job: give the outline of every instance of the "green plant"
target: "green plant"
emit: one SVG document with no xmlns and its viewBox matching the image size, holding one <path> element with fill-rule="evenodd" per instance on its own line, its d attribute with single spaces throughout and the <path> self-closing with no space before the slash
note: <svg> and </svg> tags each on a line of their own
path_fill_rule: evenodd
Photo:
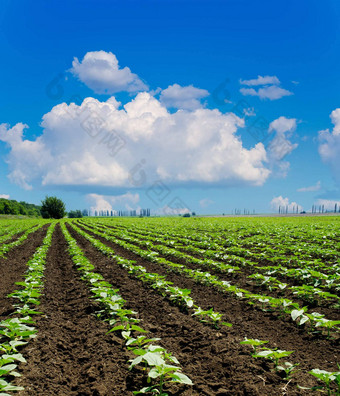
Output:
<svg viewBox="0 0 340 396">
<path fill-rule="evenodd" d="M 278 363 L 280 358 L 286 357 L 293 353 L 294 351 L 277 350 L 265 349 L 257 353 L 254 353 L 252 356 L 256 358 L 267 358 L 273 361 L 274 362 L 274 366 L 276 371 L 278 370 Z"/>
<path fill-rule="evenodd" d="M 330 338 L 330 330 L 334 328 L 334 329 L 338 329 L 338 325 L 340 325 L 340 320 L 334 321 L 336 320 L 330 320 L 323 318 L 317 320 L 316 327 L 325 327 L 327 330 L 327 338 Z"/>
<path fill-rule="evenodd" d="M 242 340 L 240 343 L 242 345 L 251 345 L 253 347 L 254 353 L 255 355 L 257 352 L 257 347 L 258 347 L 265 344 L 269 342 L 270 341 L 266 341 L 255 339 L 248 339 L 246 336 L 243 342 Z"/>
<path fill-rule="evenodd" d="M 216 312 L 211 308 L 208 310 L 203 310 L 203 309 L 199 307 L 195 307 L 192 316 L 197 316 L 201 318 L 200 321 L 204 323 L 211 323 L 216 329 L 220 328 L 218 326 L 220 321 L 222 325 L 224 325 L 231 328 L 232 324 L 226 322 L 222 322 L 221 321 L 222 319 L 222 314 Z"/>
<path fill-rule="evenodd" d="M 309 373 L 316 377 L 316 378 L 321 381 L 325 383 L 323 384 L 325 385 L 313 387 L 312 390 L 314 390 L 326 388 L 328 396 L 332 395 L 331 394 L 331 390 L 330 386 L 332 381 L 333 381 L 337 384 L 338 388 L 336 392 L 336 396 L 340 395 L 340 371 L 338 372 L 330 372 L 323 370 L 318 369 L 314 369 L 309 372 Z"/>
<path fill-rule="evenodd" d="M 165 349 L 159 346 L 150 345 L 145 349 L 140 349 L 133 352 L 139 355 L 131 361 L 130 369 L 143 362 L 147 365 L 145 367 L 150 369 L 148 373 L 148 383 L 149 383 L 158 378 L 158 383 L 145 387 L 138 391 L 133 392 L 134 395 L 143 394 L 150 392 L 162 396 L 167 396 L 168 394 L 164 392 L 164 386 L 172 382 L 180 383 L 188 385 L 193 385 L 192 381 L 184 374 L 180 371 L 180 367 L 171 364 L 167 364 L 167 360 L 171 363 L 179 364 L 178 360 L 170 354 L 166 353 Z"/>
<path fill-rule="evenodd" d="M 132 337 L 127 340 L 126 345 L 126 347 L 127 345 L 129 350 L 140 349 L 145 345 L 150 343 L 151 342 L 158 341 L 161 339 L 159 338 L 148 338 L 145 336 L 137 336 L 139 337 L 135 338 Z"/>
<path fill-rule="evenodd" d="M 276 367 L 277 371 L 284 371 L 285 373 L 285 379 L 287 380 L 291 379 L 292 374 L 296 371 L 296 367 L 299 366 L 299 363 L 294 364 L 289 362 L 285 362 L 281 365 Z"/>
</svg>

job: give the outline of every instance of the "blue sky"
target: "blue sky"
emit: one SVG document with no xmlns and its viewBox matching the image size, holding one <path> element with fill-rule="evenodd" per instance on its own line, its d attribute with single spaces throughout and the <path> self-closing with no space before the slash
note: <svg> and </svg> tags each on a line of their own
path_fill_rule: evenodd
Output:
<svg viewBox="0 0 340 396">
<path fill-rule="evenodd" d="M 149 207 L 159 214 L 188 208 L 199 213 L 229 213 L 236 208 L 260 212 L 276 211 L 279 205 L 301 206 L 308 211 L 315 202 L 330 208 L 340 201 L 340 109 L 339 49 L 340 4 L 335 1 L 215 1 L 186 0 L 126 1 L 28 1 L 0 2 L 0 44 L 2 49 L 0 111 L 0 195 L 36 203 L 51 193 L 64 199 L 69 210 L 79 208 L 116 209 Z M 84 126 L 84 118 L 94 115 L 106 121 L 104 132 L 96 136 Z M 140 183 L 131 182 L 131 170 L 145 160 L 141 168 L 147 178 Z M 113 132 L 123 148 L 109 147 L 106 135 Z"/>
</svg>

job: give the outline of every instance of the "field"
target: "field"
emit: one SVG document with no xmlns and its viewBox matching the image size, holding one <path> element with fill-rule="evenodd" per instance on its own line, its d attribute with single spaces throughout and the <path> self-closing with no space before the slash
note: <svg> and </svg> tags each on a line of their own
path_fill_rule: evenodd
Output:
<svg viewBox="0 0 340 396">
<path fill-rule="evenodd" d="M 56 221 L 0 218 L 0 395 L 44 396 L 129 395 L 141 390 L 146 394 L 181 395 L 279 395 L 340 394 L 339 342 L 340 338 L 340 216 L 305 218 L 88 218 Z"/>
</svg>

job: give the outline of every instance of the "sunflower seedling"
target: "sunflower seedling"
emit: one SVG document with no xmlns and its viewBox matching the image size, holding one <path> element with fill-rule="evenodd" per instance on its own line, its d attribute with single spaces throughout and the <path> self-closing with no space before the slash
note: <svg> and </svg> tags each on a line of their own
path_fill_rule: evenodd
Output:
<svg viewBox="0 0 340 396">
<path fill-rule="evenodd" d="M 335 381 L 338 387 L 338 389 L 336 392 L 336 396 L 340 395 L 340 371 L 338 372 L 329 372 L 325 370 L 315 369 L 314 369 L 308 373 L 311 374 L 317 378 L 319 380 L 324 382 L 324 386 L 318 386 L 311 389 L 315 390 L 325 388 L 327 389 L 327 392 L 328 396 L 332 395 L 331 394 L 331 390 L 330 386 L 332 381 Z"/>
<path fill-rule="evenodd" d="M 277 371 L 284 371 L 285 373 L 285 379 L 287 380 L 291 379 L 293 372 L 297 371 L 296 368 L 299 364 L 300 363 L 293 364 L 289 362 L 284 362 L 284 364 L 279 366 L 277 366 Z"/>
<path fill-rule="evenodd" d="M 258 347 L 269 342 L 270 341 L 266 341 L 255 339 L 249 339 L 245 337 L 245 340 L 240 342 L 241 345 L 251 345 L 253 347 L 254 353 L 255 355 L 257 352 L 257 347 Z"/>
<path fill-rule="evenodd" d="M 329 320 L 324 318 L 320 318 L 322 319 L 317 320 L 316 327 L 325 327 L 327 330 L 327 337 L 329 340 L 330 336 L 330 330 L 334 327 L 337 331 L 338 327 L 336 326 L 340 325 L 340 320 L 335 321 L 333 320 Z"/>
<path fill-rule="evenodd" d="M 266 349 L 252 355 L 253 357 L 258 358 L 267 358 L 273 361 L 274 362 L 275 370 L 278 371 L 278 363 L 281 358 L 289 356 L 290 354 L 294 352 L 294 351 L 274 350 Z"/>
<path fill-rule="evenodd" d="M 159 338 L 151 338 L 149 339 L 145 336 L 139 336 L 136 338 L 131 338 L 126 342 L 126 346 L 127 344 L 129 350 L 138 349 L 140 349 L 145 345 L 151 342 L 158 341 L 161 339 Z"/>
<path fill-rule="evenodd" d="M 173 356 L 171 354 L 167 353 L 165 349 L 159 346 L 150 345 L 146 350 L 141 349 L 137 352 L 139 356 L 131 361 L 130 369 L 131 369 L 138 364 L 145 362 L 147 366 L 152 367 L 148 374 L 148 384 L 154 379 L 159 378 L 159 383 L 151 386 L 145 387 L 138 391 L 133 392 L 134 395 L 143 394 L 150 392 L 163 396 L 169 395 L 163 391 L 164 385 L 171 382 L 182 383 L 182 384 L 193 385 L 192 381 L 187 376 L 180 372 L 180 368 L 166 363 L 167 359 L 171 361 L 171 363 L 179 364 L 178 360 Z"/>
</svg>

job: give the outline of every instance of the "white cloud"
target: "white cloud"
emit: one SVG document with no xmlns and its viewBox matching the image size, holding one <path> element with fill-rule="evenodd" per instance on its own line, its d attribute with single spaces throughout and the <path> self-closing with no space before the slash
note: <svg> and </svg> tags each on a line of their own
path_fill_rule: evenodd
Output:
<svg viewBox="0 0 340 396">
<path fill-rule="evenodd" d="M 257 90 L 253 88 L 247 88 L 241 87 L 240 92 L 245 96 L 257 96 L 261 99 L 277 100 L 285 96 L 293 95 L 293 93 L 287 90 L 280 87 L 280 80 L 275 76 L 259 76 L 255 79 L 247 80 L 240 80 L 240 84 L 253 87 L 254 86 L 263 86 Z"/>
<path fill-rule="evenodd" d="M 130 192 L 122 195 L 113 196 L 96 194 L 87 194 L 86 199 L 91 205 L 90 209 L 92 214 L 96 211 L 107 211 L 111 212 L 112 211 L 116 212 L 115 206 L 119 205 L 122 206 L 122 205 L 128 210 L 133 210 L 129 203 L 136 205 L 140 200 L 139 194 L 134 194 Z"/>
<path fill-rule="evenodd" d="M 210 94 L 207 90 L 197 88 L 191 85 L 183 87 L 177 84 L 174 84 L 165 89 L 161 93 L 160 100 L 165 106 L 169 108 L 173 107 L 173 108 L 189 110 L 194 110 L 202 107 L 200 100 Z"/>
<path fill-rule="evenodd" d="M 245 80 L 240 79 L 240 84 L 243 85 L 251 86 L 266 85 L 278 85 L 280 84 L 280 80 L 275 76 L 259 76 L 255 79 Z"/>
<path fill-rule="evenodd" d="M 296 190 L 299 192 L 308 192 L 319 191 L 321 188 L 321 183 L 319 180 L 316 184 L 316 185 L 311 186 L 307 187 L 303 187 Z"/>
<path fill-rule="evenodd" d="M 209 206 L 214 203 L 214 201 L 210 199 L 206 198 L 201 200 L 200 199 L 199 203 L 202 208 L 205 208 Z"/>
<path fill-rule="evenodd" d="M 11 198 L 10 197 L 10 195 L 6 194 L 0 194 L 0 198 L 7 199 Z"/>
<path fill-rule="evenodd" d="M 285 198 L 281 196 L 277 196 L 279 197 L 274 197 L 270 203 L 270 206 L 273 211 L 278 211 L 279 209 L 280 208 L 285 211 L 288 206 L 288 212 L 290 212 L 295 211 L 298 206 L 298 210 L 300 211 L 304 208 L 302 206 L 295 202 L 289 202 L 289 198 Z"/>
<path fill-rule="evenodd" d="M 92 52 L 87 52 L 81 62 L 75 57 L 72 63 L 72 67 L 70 71 L 81 81 L 98 94 L 111 94 L 122 91 L 135 92 L 146 90 L 147 87 L 136 74 L 132 73 L 128 67 L 120 68 L 116 57 L 112 52 L 98 51 L 94 51 Z"/>
<path fill-rule="evenodd" d="M 269 126 L 269 132 L 275 131 L 279 134 L 284 134 L 287 132 L 291 133 L 295 131 L 297 124 L 296 119 L 294 118 L 287 118 L 283 116 L 280 116 L 280 117 L 271 122 Z"/>
<path fill-rule="evenodd" d="M 333 124 L 334 124 L 333 133 L 333 135 L 337 136 L 340 135 L 340 108 L 337 109 L 332 111 L 332 112 L 330 116 L 331 119 Z"/>
<path fill-rule="evenodd" d="M 340 207 L 340 201 L 335 200 L 319 199 L 318 199 L 316 203 L 317 206 L 324 206 L 324 209 L 330 211 L 334 211 L 335 207 L 336 204 L 337 206 L 337 211 L 339 211 Z"/>
<path fill-rule="evenodd" d="M 23 137 L 25 125 L 19 124 L 11 128 L 4 124 L 0 125 L 0 140 L 5 141 L 10 147 L 10 152 L 8 157 L 9 179 L 27 190 L 34 185 L 80 186 L 139 187 L 133 178 L 131 186 L 130 172 L 143 158 L 144 188 L 160 178 L 164 183 L 193 182 L 234 184 L 261 185 L 269 178 L 270 171 L 266 166 L 266 150 L 261 142 L 250 149 L 243 148 L 241 139 L 236 134 L 238 128 L 244 126 L 244 121 L 233 114 L 223 114 L 217 110 L 199 109 L 189 112 L 180 110 L 172 114 L 155 98 L 145 92 L 139 94 L 122 108 L 114 98 L 101 102 L 93 98 L 86 98 L 81 105 L 63 103 L 52 108 L 50 112 L 44 115 L 42 123 L 43 134 L 31 142 Z"/>
<path fill-rule="evenodd" d="M 268 154 L 268 160 L 272 169 L 276 168 L 277 172 L 277 175 L 284 177 L 286 176 L 290 165 L 288 161 L 283 161 L 283 159 L 299 146 L 297 143 L 293 143 L 289 140 L 292 134 L 295 130 L 297 125 L 297 120 L 293 118 L 290 119 L 282 116 L 270 123 L 269 128 L 269 132 L 271 133 L 275 131 L 275 135 L 273 139 L 269 143 L 267 152 Z"/>
<path fill-rule="evenodd" d="M 278 86 L 272 85 L 268 86 L 261 88 L 260 87 L 257 91 L 253 88 L 241 88 L 240 91 L 244 96 L 257 96 L 261 99 L 277 100 L 285 96 L 289 96 L 294 94 L 293 93 L 289 91 Z"/>
<path fill-rule="evenodd" d="M 321 157 L 324 162 L 329 164 L 333 173 L 335 179 L 340 184 L 340 107 L 331 113 L 330 117 L 334 126 L 333 130 L 331 132 L 329 129 L 321 131 L 319 131 L 319 143 L 320 141 L 319 149 L 319 153 Z"/>
<path fill-rule="evenodd" d="M 29 183 L 31 179 L 33 179 L 41 174 L 41 170 L 48 161 L 50 157 L 49 153 L 45 149 L 45 145 L 42 141 L 41 137 L 38 137 L 35 141 L 31 141 L 24 139 L 23 134 L 24 129 L 29 127 L 26 124 L 18 123 L 12 129 L 6 124 L 0 124 L 0 139 L 8 144 L 11 148 L 10 158 L 9 158 L 8 163 L 10 172 L 9 177 L 10 181 L 21 186 L 23 188 L 27 190 L 33 189 Z M 28 165 L 31 169 L 26 169 Z"/>
</svg>

